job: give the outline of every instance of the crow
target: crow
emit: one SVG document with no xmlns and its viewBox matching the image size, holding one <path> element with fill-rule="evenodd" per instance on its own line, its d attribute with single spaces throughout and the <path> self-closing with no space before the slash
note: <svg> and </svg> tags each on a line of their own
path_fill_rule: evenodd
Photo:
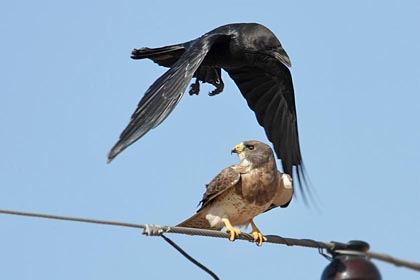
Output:
<svg viewBox="0 0 420 280">
<path fill-rule="evenodd" d="M 302 179 L 305 180 L 305 170 L 303 164 L 299 141 L 296 108 L 292 78 L 289 69 L 291 62 L 280 42 L 272 31 L 260 24 L 254 23 L 237 23 L 220 26 L 196 39 L 183 43 L 157 48 L 142 48 L 133 50 L 131 58 L 136 59 L 150 59 L 159 65 L 170 68 L 150 86 L 139 103 L 128 125 L 121 134 L 118 141 L 109 152 L 108 162 L 112 161 L 118 154 L 145 134 L 151 129 L 156 127 L 165 120 L 181 99 L 190 81 L 195 77 L 195 82 L 190 85 L 189 95 L 199 94 L 200 82 L 212 84 L 216 88 L 208 94 L 212 97 L 222 92 L 224 85 L 221 75 L 221 70 L 226 71 L 236 84 L 248 105 L 255 113 L 258 124 L 264 127 L 268 140 L 273 144 L 277 157 L 282 160 L 283 172 L 292 176 L 296 173 L 302 191 Z"/>
</svg>

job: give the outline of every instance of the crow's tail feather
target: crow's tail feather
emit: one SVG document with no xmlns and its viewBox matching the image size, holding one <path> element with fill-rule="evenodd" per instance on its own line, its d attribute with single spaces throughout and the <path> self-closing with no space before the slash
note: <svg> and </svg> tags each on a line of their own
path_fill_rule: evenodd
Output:
<svg viewBox="0 0 420 280">
<path fill-rule="evenodd" d="M 174 45 L 157 48 L 146 48 L 134 49 L 131 54 L 131 59 L 143 59 L 148 58 L 160 65 L 166 67 L 171 67 L 180 57 L 185 51 L 185 47 L 181 44 L 177 44 L 179 45 Z"/>
</svg>

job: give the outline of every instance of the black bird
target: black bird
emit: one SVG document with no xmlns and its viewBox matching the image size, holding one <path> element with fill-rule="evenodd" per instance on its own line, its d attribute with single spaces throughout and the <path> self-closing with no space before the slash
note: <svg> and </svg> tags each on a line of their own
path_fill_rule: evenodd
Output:
<svg viewBox="0 0 420 280">
<path fill-rule="evenodd" d="M 294 92 L 291 74 L 288 68 L 292 65 L 288 56 L 274 33 L 264 26 L 256 23 L 239 23 L 221 26 L 189 42 L 158 48 L 149 48 L 133 49 L 131 58 L 136 59 L 149 58 L 156 63 L 170 69 L 151 85 L 139 103 L 128 125 L 122 133 L 119 140 L 110 151 L 108 157 L 109 162 L 122 151 L 149 131 L 159 125 L 171 112 L 179 102 L 192 78 L 196 78 L 189 91 L 190 96 L 199 93 L 200 82 L 213 84 L 216 88 L 208 95 L 213 96 L 223 91 L 224 84 L 221 78 L 221 69 L 225 70 L 234 81 L 250 107 L 255 113 L 258 123 L 264 127 L 267 137 L 273 144 L 275 152 L 282 161 L 283 172 L 293 176 L 294 168 L 300 182 L 304 176 L 304 170 L 299 142 Z"/>
</svg>

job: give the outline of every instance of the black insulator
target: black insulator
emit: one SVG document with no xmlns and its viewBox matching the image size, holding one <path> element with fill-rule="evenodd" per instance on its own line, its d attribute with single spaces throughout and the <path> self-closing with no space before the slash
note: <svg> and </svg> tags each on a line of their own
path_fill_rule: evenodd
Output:
<svg viewBox="0 0 420 280">
<path fill-rule="evenodd" d="M 347 245 L 347 249 L 343 250 L 332 251 L 331 253 L 333 257 L 330 263 L 324 270 L 321 277 L 321 280 L 370 280 L 380 280 L 382 279 L 379 271 L 375 265 L 368 259 L 364 253 L 368 251 L 369 247 L 368 243 L 361 241 L 350 241 Z"/>
</svg>

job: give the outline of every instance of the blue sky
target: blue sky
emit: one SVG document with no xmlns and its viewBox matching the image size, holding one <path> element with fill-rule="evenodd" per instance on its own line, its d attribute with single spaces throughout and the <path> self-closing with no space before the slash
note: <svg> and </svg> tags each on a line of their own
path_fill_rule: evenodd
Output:
<svg viewBox="0 0 420 280">
<path fill-rule="evenodd" d="M 230 148 L 243 140 L 255 139 L 268 141 L 233 82 L 224 74 L 225 88 L 221 96 L 209 97 L 205 94 L 212 87 L 202 86 L 202 95 L 191 97 L 186 95 L 166 121 L 120 155 L 110 165 L 106 164 L 106 157 L 148 86 L 166 70 L 148 61 L 130 60 L 130 50 L 144 46 L 155 47 L 191 40 L 220 25 L 235 22 L 259 22 L 270 28 L 278 37 L 291 58 L 303 157 L 320 202 L 321 212 L 306 207 L 298 198 L 286 209 L 277 209 L 255 218 L 262 233 L 327 241 L 361 239 L 370 243 L 372 250 L 419 262 L 420 203 L 420 40 L 418 34 L 420 7 L 419 1 L 288 1 L 214 1 L 205 5 L 198 2 L 130 1 L 76 1 L 60 3 L 56 1 L 3 1 L 0 5 L 0 77 L 0 136 L 2 149 L 0 163 L 0 208 L 163 225 L 173 225 L 192 215 L 207 183 L 223 168 L 237 162 L 235 155 L 230 155 Z M 142 236 L 138 231 L 132 229 L 43 220 L 1 215 L 0 220 L 0 252 L 1 274 L 3 279 L 164 279 L 170 277 L 190 279 L 208 279 L 203 272 L 189 263 L 161 239 Z M 217 273 L 223 279 L 234 277 L 253 279 L 257 277 L 292 279 L 318 279 L 328 262 L 314 250 L 265 244 L 261 249 L 248 242 L 231 243 L 226 240 L 170 235 L 186 250 Z M 418 279 L 419 273 L 375 261 L 385 279 Z"/>
</svg>

